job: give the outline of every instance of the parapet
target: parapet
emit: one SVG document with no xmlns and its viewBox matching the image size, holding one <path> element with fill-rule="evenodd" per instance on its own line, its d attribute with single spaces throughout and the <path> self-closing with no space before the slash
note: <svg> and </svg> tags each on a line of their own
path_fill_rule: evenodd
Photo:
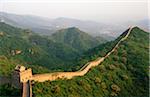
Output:
<svg viewBox="0 0 150 97">
<path fill-rule="evenodd" d="M 19 79 L 21 83 L 26 82 L 27 82 L 27 81 L 32 79 L 32 69 L 31 68 L 27 69 L 26 67 L 19 65 L 18 64 L 15 68 L 16 75 L 17 73 L 19 78 Z"/>
</svg>

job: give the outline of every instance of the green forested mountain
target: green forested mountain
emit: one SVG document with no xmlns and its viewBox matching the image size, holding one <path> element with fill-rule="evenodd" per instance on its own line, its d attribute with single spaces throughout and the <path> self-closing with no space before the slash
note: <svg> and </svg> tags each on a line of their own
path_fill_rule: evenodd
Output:
<svg viewBox="0 0 150 97">
<path fill-rule="evenodd" d="M 74 68 L 74 65 L 76 61 L 75 59 L 78 57 L 85 51 L 92 48 L 100 43 L 99 41 L 95 39 L 91 36 L 83 32 L 76 28 L 71 28 L 59 30 L 59 32 L 57 32 L 51 36 L 51 39 L 48 38 L 44 36 L 41 36 L 33 32 L 28 29 L 22 29 L 14 27 L 5 23 L 2 23 L 1 21 L 0 26 L 0 56 L 3 56 L 7 58 L 8 59 L 14 60 L 18 60 L 20 63 L 30 67 L 34 68 L 34 66 L 42 66 L 47 68 L 51 70 L 71 70 L 71 68 Z"/>
<path fill-rule="evenodd" d="M 52 34 L 51 39 L 55 41 L 55 42 L 59 42 L 65 44 L 66 44 L 81 52 L 87 51 L 87 50 L 92 48 L 98 45 L 99 44 L 104 42 L 104 41 L 102 38 L 101 41 L 98 41 L 98 39 L 96 39 L 93 37 L 84 32 L 79 30 L 79 29 L 75 27 L 72 27 L 70 28 L 60 30 L 59 29 L 56 33 Z"/>
<path fill-rule="evenodd" d="M 64 68 L 66 67 L 62 67 L 69 62 L 71 60 L 72 60 L 79 55 L 77 51 L 73 48 L 65 44 L 54 42 L 44 37 L 38 35 L 34 33 L 29 30 L 24 30 L 17 28 L 11 26 L 4 23 L 0 23 L 0 55 L 3 56 L 7 57 L 9 59 L 15 59 L 20 61 L 20 63 L 24 63 L 30 66 L 33 65 L 45 66 L 46 67 L 50 69 L 54 69 Z"/>
<path fill-rule="evenodd" d="M 148 97 L 149 95 L 149 64 L 149 33 L 146 32 L 137 27 L 136 27 L 132 29 L 131 33 L 127 39 L 127 40 L 123 41 L 115 51 L 101 64 L 95 68 L 92 68 L 90 72 L 88 72 L 85 76 L 81 77 L 76 77 L 70 80 L 59 80 L 51 82 L 35 83 L 33 87 L 33 93 L 35 97 Z M 120 38 L 124 36 L 124 34 L 128 31 L 125 31 L 119 38 L 114 41 L 104 44 L 95 48 L 87 53 L 86 52 L 84 57 L 79 61 L 91 60 L 95 59 L 97 56 L 101 56 L 110 50 L 119 39 Z M 88 57 L 91 56 L 93 57 Z"/>
<path fill-rule="evenodd" d="M 149 69 L 149 33 L 146 32 L 137 27 L 132 29 L 131 33 L 127 39 L 119 45 L 119 47 L 101 64 L 95 68 L 92 68 L 85 76 L 81 77 L 76 77 L 70 80 L 59 80 L 51 82 L 35 83 L 33 86 L 33 93 L 34 97 L 109 97 L 113 96 L 120 97 L 148 97 L 149 85 L 148 73 Z M 51 40 L 43 36 L 40 36 L 29 30 L 24 30 L 19 28 L 13 27 L 4 23 L 0 23 L 0 68 L 0 78 L 5 77 L 10 78 L 11 74 L 17 64 L 22 64 L 33 69 L 33 73 L 37 73 L 52 72 L 49 70 L 60 70 L 78 70 L 82 65 L 91 60 L 93 60 L 100 56 L 103 56 L 112 49 L 115 44 L 126 34 L 128 30 L 115 40 L 100 45 L 92 49 L 88 48 L 98 45 L 96 40 L 87 35 L 86 35 L 81 32 L 76 28 L 63 29 L 61 34 L 57 34 L 58 32 L 51 37 Z M 8 84 L 3 84 L 5 85 L 0 85 L 0 96 L 2 95 L 7 96 L 5 95 L 14 96 L 21 95 L 21 90 L 15 88 Z M 83 52 L 82 56 L 80 55 L 79 50 L 84 51 L 88 50 L 87 52 Z M 74 45 L 75 41 L 79 44 Z M 68 33 L 72 31 L 72 34 Z M 67 30 L 71 29 L 71 31 Z M 67 33 L 68 35 L 64 34 Z"/>
<path fill-rule="evenodd" d="M 71 70 L 68 68 L 70 68 L 74 61 L 73 60 L 80 55 L 79 48 L 78 49 L 66 43 L 57 42 L 53 42 L 53 41 L 43 36 L 41 36 L 27 29 L 22 29 L 14 27 L 5 23 L 0 22 L 0 68 L 0 79 L 3 80 L 4 78 L 6 83 L 10 83 L 10 79 L 13 71 L 16 65 L 21 64 L 26 66 L 27 67 L 31 67 L 33 71 L 33 73 L 40 73 L 51 72 L 51 70 Z M 11 92 L 10 96 L 15 96 L 21 93 L 19 90 L 15 91 L 12 91 L 16 89 L 9 84 L 3 84 L 5 85 L 0 85 L 0 96 L 3 95 L 8 95 L 10 91 Z M 87 43 L 86 46 L 88 44 L 88 49 L 93 47 L 95 46 L 90 43 L 97 43 L 99 41 L 93 40 L 89 40 L 93 37 L 87 35 L 88 40 L 87 42 L 79 41 L 77 42 L 80 44 L 84 45 L 84 43 Z M 87 36 L 82 35 L 83 33 L 78 32 L 79 31 L 76 27 L 77 31 L 77 32 L 73 32 L 76 31 L 76 30 L 72 29 L 69 34 L 72 33 L 77 33 L 78 38 L 82 37 L 86 37 Z M 89 46 L 88 41 L 90 44 Z M 87 47 L 86 49 L 83 50 L 87 50 Z"/>
<path fill-rule="evenodd" d="M 129 29 L 128 29 L 122 33 L 116 40 L 107 42 L 99 45 L 96 47 L 87 51 L 88 52 L 85 52 L 79 57 L 74 60 L 72 64 L 73 64 L 71 68 L 72 71 L 76 71 L 80 69 L 83 65 L 90 61 L 97 59 L 96 58 L 105 56 L 115 45 L 121 38 L 125 36 Z"/>
</svg>

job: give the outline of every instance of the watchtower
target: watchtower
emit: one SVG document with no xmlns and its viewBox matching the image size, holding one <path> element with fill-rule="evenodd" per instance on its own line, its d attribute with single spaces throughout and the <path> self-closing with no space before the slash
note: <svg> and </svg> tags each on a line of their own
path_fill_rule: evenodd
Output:
<svg viewBox="0 0 150 97">
<path fill-rule="evenodd" d="M 15 84 L 19 83 L 23 83 L 29 81 L 27 80 L 31 80 L 32 76 L 32 69 L 30 68 L 28 69 L 23 66 L 19 65 L 18 64 L 15 68 L 15 71 L 13 72 L 13 76 L 12 76 L 14 81 L 17 83 Z"/>
</svg>

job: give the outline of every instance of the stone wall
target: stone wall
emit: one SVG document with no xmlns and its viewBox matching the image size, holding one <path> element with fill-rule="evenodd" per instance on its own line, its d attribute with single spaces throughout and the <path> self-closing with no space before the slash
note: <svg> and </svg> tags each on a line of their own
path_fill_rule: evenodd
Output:
<svg viewBox="0 0 150 97">
<path fill-rule="evenodd" d="M 129 35 L 132 29 L 133 28 L 135 27 L 130 27 L 129 31 L 128 32 L 125 37 L 124 37 L 113 47 L 111 51 L 106 54 L 105 56 L 101 58 L 97 58 L 96 60 L 89 62 L 78 71 L 74 72 L 57 72 L 53 73 L 41 74 L 36 74 L 32 76 L 32 72 L 31 69 L 25 70 L 25 71 L 20 73 L 20 78 L 21 82 L 27 82 L 29 80 L 33 80 L 39 82 L 49 81 L 47 80 L 51 81 L 59 79 L 71 79 L 72 77 L 79 76 L 84 76 L 91 68 L 96 66 L 98 65 L 106 59 L 104 58 L 107 58 L 111 53 L 115 51 L 115 50 L 121 42 L 125 40 Z"/>
<path fill-rule="evenodd" d="M 96 66 L 100 64 L 104 59 L 103 56 L 102 58 L 98 58 L 97 60 L 90 62 L 88 64 L 82 71 L 70 72 L 59 72 L 53 73 L 41 74 L 37 74 L 33 75 L 31 80 L 38 81 L 36 82 L 40 82 L 49 81 L 47 80 L 52 81 L 58 79 L 71 79 L 72 77 L 79 76 L 84 76 L 91 68 Z"/>
</svg>

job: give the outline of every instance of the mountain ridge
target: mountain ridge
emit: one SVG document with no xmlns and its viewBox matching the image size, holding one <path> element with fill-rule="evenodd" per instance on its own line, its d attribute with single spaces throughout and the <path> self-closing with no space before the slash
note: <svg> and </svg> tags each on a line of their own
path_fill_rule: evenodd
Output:
<svg viewBox="0 0 150 97">
<path fill-rule="evenodd" d="M 59 70 L 68 70 L 68 68 L 72 67 L 72 61 L 70 60 L 74 60 L 77 56 L 78 57 L 84 52 L 100 44 L 100 42 L 91 36 L 84 32 L 83 32 L 76 28 L 70 28 L 62 30 L 61 31 L 67 32 L 66 36 L 57 34 L 60 36 L 64 39 L 65 39 L 65 42 L 60 41 L 60 39 L 58 36 L 58 40 L 54 42 L 55 36 L 54 39 L 52 39 L 48 36 L 42 36 L 35 33 L 28 29 L 23 29 L 14 27 L 3 22 L 0 22 L 0 33 L 1 41 L 0 46 L 1 48 L 0 55 L 5 55 L 10 58 L 17 59 L 23 62 L 23 63 L 26 62 L 25 64 L 32 65 L 36 65 L 34 64 L 40 65 L 44 67 L 46 67 L 52 70 L 58 69 Z M 70 39 L 71 40 L 66 40 L 66 39 Z M 40 56 L 37 58 L 35 57 Z M 56 67 L 61 66 L 58 68 Z M 69 42 L 72 41 L 71 43 Z"/>
<path fill-rule="evenodd" d="M 108 40 L 110 36 L 111 37 L 113 38 L 115 37 L 109 34 L 111 32 L 118 32 L 113 34 L 115 35 L 119 34 L 122 30 L 120 29 L 116 31 L 115 29 L 116 27 L 112 25 L 108 25 L 103 23 L 100 23 L 92 21 L 84 21 L 76 19 L 67 18 L 63 18 L 49 19 L 46 18 L 46 22 L 45 19 L 39 17 L 35 18 L 25 15 L 27 16 L 21 16 L 17 15 L 17 18 L 15 14 L 8 13 L 2 12 L 4 13 L 0 13 L 0 18 L 4 20 L 8 23 L 12 25 L 16 25 L 18 27 L 31 29 L 36 32 L 40 34 L 49 35 L 60 29 L 64 28 L 73 27 L 77 27 L 82 30 L 93 36 L 100 36 L 101 34 L 106 35 L 105 36 Z M 7 21 L 10 19 L 12 21 Z M 109 32 L 107 33 L 105 34 L 105 32 Z M 12 22 L 15 21 L 14 23 Z M 42 33 L 39 32 L 41 31 Z"/>
<path fill-rule="evenodd" d="M 122 97 L 122 95 L 127 96 L 125 97 L 131 96 L 148 97 L 148 70 L 147 70 L 149 62 L 148 63 L 149 40 L 148 42 L 149 34 L 150 33 L 147 33 L 137 27 L 135 27 L 132 31 L 127 40 L 121 43 L 118 48 L 114 52 L 114 53 L 109 56 L 103 63 L 95 68 L 92 68 L 90 72 L 87 73 L 84 77 L 80 78 L 81 77 L 76 77 L 71 80 L 64 80 L 62 81 L 60 80 L 52 82 L 36 83 L 34 85 L 33 89 L 33 93 L 35 96 L 47 96 L 51 95 L 53 97 L 59 96 L 60 97 L 72 96 L 73 97 L 83 97 L 87 96 L 92 97 L 106 97 L 115 96 Z M 90 49 L 85 55 L 86 58 L 82 57 L 79 63 L 76 61 L 76 65 L 81 66 L 82 63 L 86 63 L 86 61 L 93 60 L 98 56 L 102 57 L 106 53 L 111 50 L 111 47 L 113 47 L 128 30 L 127 30 L 117 39 L 115 41 L 111 41 L 94 48 L 91 52 Z M 8 75 L 9 70 L 13 70 L 15 65 L 12 64 L 22 63 L 20 61 L 15 62 L 14 58 L 10 60 L 3 56 L 0 56 L 0 65 L 4 66 L 10 69 L 8 69 L 8 71 L 1 70 L 0 74 L 4 74 Z M 3 85 L 5 86 L 0 86 L 0 90 L 6 89 L 4 90 L 7 90 L 3 92 L 1 94 L 5 95 L 9 93 L 5 92 L 8 91 L 11 91 L 10 95 L 16 95 L 21 94 L 16 91 L 13 91 L 15 89 L 8 85 Z M 50 72 L 47 68 L 37 67 L 34 66 L 34 73 L 41 73 Z M 4 32 L 4 34 L 0 33 L 0 39 L 6 35 Z M 12 31 L 17 32 L 14 30 L 10 30 L 10 33 L 15 35 Z M 4 31 L 9 31 L 9 29 L 8 29 Z M 39 43 L 35 43 L 37 44 L 41 44 L 41 42 Z M 21 42 L 21 43 L 25 45 L 26 44 Z M 27 32 L 25 32 L 29 34 L 31 33 Z M 10 90 L 10 88 L 13 89 L 13 90 Z M 34 37 L 38 38 L 37 36 Z M 2 46 L 1 43 L 0 46 Z M 6 49 L 3 50 L 6 51 Z M 9 89 L 6 88 L 9 87 Z"/>
<path fill-rule="evenodd" d="M 137 97 L 148 97 L 148 93 L 149 89 L 148 84 L 148 66 L 149 62 L 148 59 L 149 43 L 148 39 L 149 37 L 149 33 L 145 32 L 137 27 L 135 27 L 131 32 L 128 38 L 120 44 L 109 57 L 100 65 L 95 68 L 92 68 L 90 72 L 88 73 L 83 77 L 76 77 L 71 80 L 65 80 L 61 81 L 61 80 L 50 82 L 39 83 L 35 83 L 34 87 L 33 88 L 33 94 L 35 94 L 35 96 L 46 96 L 51 95 L 52 97 L 59 96 L 63 97 L 70 96 L 75 97 L 73 96 L 80 97 L 111 97 L 116 97 L 114 96 L 120 97 L 124 96 L 127 97 L 131 96 L 132 97 L 136 96 Z M 98 55 L 99 50 L 94 50 L 96 51 Z M 124 32 L 121 37 L 126 33 L 127 32 Z M 105 47 L 101 52 L 105 51 Z M 44 86 L 45 90 L 42 90 L 41 89 L 43 89 Z M 40 89 L 42 91 L 42 93 L 40 93 Z M 47 90 L 48 92 L 44 91 Z M 53 88 L 48 88 L 51 87 Z"/>
<path fill-rule="evenodd" d="M 63 65 L 66 59 L 67 60 L 72 60 L 74 57 L 79 55 L 77 51 L 69 46 L 64 44 L 53 42 L 53 41 L 42 36 L 37 35 L 37 34 L 32 32 L 29 30 L 23 30 L 19 28 L 13 27 L 4 23 L 0 23 L 0 30 L 1 34 L 0 39 L 0 46 L 1 48 L 0 55 L 5 55 L 10 58 L 16 59 L 27 62 L 26 64 L 40 64 L 49 68 L 51 68 L 55 67 L 55 65 L 59 63 L 56 62 L 60 62 L 63 63 L 59 65 Z M 52 67 L 49 67 L 53 64 L 56 64 Z M 72 56 L 70 57 L 64 57 L 66 56 Z M 55 62 L 53 61 L 56 60 Z M 18 51 L 18 55 L 17 53 Z M 62 54 L 63 52 L 63 56 Z"/>
</svg>

